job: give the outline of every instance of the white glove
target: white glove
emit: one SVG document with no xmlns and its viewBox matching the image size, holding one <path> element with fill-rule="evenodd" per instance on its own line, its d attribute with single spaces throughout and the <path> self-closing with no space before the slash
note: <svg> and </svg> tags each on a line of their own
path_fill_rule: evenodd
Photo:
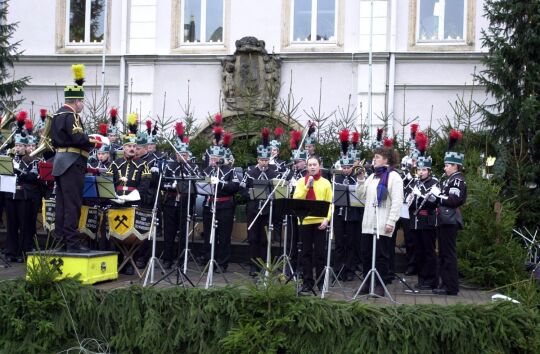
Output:
<svg viewBox="0 0 540 354">
<path fill-rule="evenodd" d="M 177 181 L 176 180 L 172 183 L 171 187 L 174 189 L 176 189 L 177 185 Z"/>
<path fill-rule="evenodd" d="M 438 196 L 442 193 L 441 192 L 440 188 L 435 185 L 431 188 L 431 193 L 436 196 Z"/>
<path fill-rule="evenodd" d="M 418 196 L 422 196 L 422 194 L 418 187 L 416 185 L 413 189 L 412 194 Z"/>
<path fill-rule="evenodd" d="M 124 183 L 127 183 L 128 179 L 127 177 L 121 177 L 119 180 Z"/>
<path fill-rule="evenodd" d="M 413 178 L 413 177 L 410 172 L 408 172 L 405 178 L 408 180 L 412 180 Z"/>
<path fill-rule="evenodd" d="M 297 183 L 297 181 L 294 177 L 293 179 L 291 179 L 289 183 L 291 187 L 296 187 Z"/>
<path fill-rule="evenodd" d="M 240 182 L 240 187 L 242 188 L 246 188 L 246 183 L 244 182 Z"/>
<path fill-rule="evenodd" d="M 150 172 L 154 173 L 158 173 L 159 172 L 159 168 L 157 166 L 153 166 L 150 170 Z"/>
<path fill-rule="evenodd" d="M 309 188 L 313 187 L 314 180 L 313 176 L 309 176 L 307 186 Z"/>
<path fill-rule="evenodd" d="M 212 176 L 210 180 L 211 184 L 215 185 L 219 183 L 219 179 L 218 177 Z"/>
</svg>

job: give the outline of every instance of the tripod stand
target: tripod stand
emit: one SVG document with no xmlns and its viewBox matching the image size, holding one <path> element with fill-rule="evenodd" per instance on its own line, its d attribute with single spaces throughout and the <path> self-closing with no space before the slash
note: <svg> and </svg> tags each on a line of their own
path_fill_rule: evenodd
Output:
<svg viewBox="0 0 540 354">
<path fill-rule="evenodd" d="M 148 284 L 148 280 L 150 277 L 150 283 L 154 283 L 154 274 L 155 264 L 157 263 L 161 269 L 163 275 L 165 271 L 159 260 L 156 256 L 156 226 L 157 211 L 157 207 L 159 196 L 159 191 L 161 187 L 162 178 L 163 172 L 163 166 L 159 166 L 159 177 L 156 194 L 152 211 L 152 217 L 150 229 L 150 237 L 152 237 L 152 255 L 143 273 L 145 276 L 143 286 L 146 286 Z M 162 163 L 161 161 L 158 163 Z"/>
<path fill-rule="evenodd" d="M 384 283 L 381 276 L 376 268 L 376 256 L 377 242 L 380 237 L 378 229 L 379 222 L 378 207 L 378 202 L 376 201 L 372 204 L 375 211 L 375 217 L 376 221 L 373 232 L 372 253 L 372 260 L 371 268 L 360 285 L 353 297 L 353 300 L 357 298 L 359 294 L 369 279 L 370 283 L 369 293 L 365 296 L 370 297 L 382 297 L 375 293 L 375 279 L 377 278 L 381 285 L 384 290 L 384 294 L 391 300 L 389 301 L 395 302 L 387 288 Z"/>
<path fill-rule="evenodd" d="M 189 249 L 189 239 L 188 235 L 190 222 L 190 210 L 191 188 L 191 184 L 192 179 L 185 178 L 182 173 L 181 182 L 183 186 L 187 183 L 187 192 L 188 196 L 187 207 L 187 216 L 185 233 L 185 249 L 179 255 L 175 263 L 174 268 L 167 273 L 162 276 L 154 285 L 160 282 L 165 279 L 168 279 L 172 274 L 176 273 L 176 285 L 181 285 L 185 286 L 187 281 L 192 287 L 196 286 L 192 282 L 187 275 L 187 258 L 190 254 L 194 262 L 195 260 Z M 182 259 L 182 255 L 185 255 L 184 260 L 184 267 L 182 271 L 180 264 L 180 260 Z M 180 203 L 180 215 L 182 215 L 182 209 L 184 203 Z M 186 188 L 180 187 L 178 193 L 182 193 Z M 182 243 L 180 239 L 178 248 L 181 248 Z M 168 178 L 171 179 L 177 180 L 177 178 Z"/>
<path fill-rule="evenodd" d="M 324 274 L 324 278 L 323 287 L 321 293 L 321 298 L 323 299 L 328 291 L 330 279 L 331 274 L 341 289 L 345 298 L 345 293 L 343 288 L 338 278 L 330 264 L 331 259 L 331 255 L 332 241 L 334 237 L 334 217 L 332 217 L 330 225 L 327 231 L 327 237 L 328 241 L 327 246 L 327 263 L 322 272 L 317 279 L 315 283 L 318 284 Z M 335 191 L 335 173 L 332 177 L 332 185 L 333 189 L 332 191 L 333 201 L 331 205 L 331 210 L 333 214 L 333 212 L 336 200 Z"/>
<path fill-rule="evenodd" d="M 217 224 L 216 216 L 217 210 L 217 196 L 218 192 L 220 171 L 222 171 L 217 164 L 216 175 L 217 180 L 215 184 L 211 182 L 209 187 L 213 187 L 213 193 L 208 193 L 213 196 L 212 207 L 212 211 L 211 230 L 209 244 L 210 242 L 210 259 L 203 270 L 197 283 L 198 284 L 202 279 L 205 273 L 207 273 L 207 277 L 205 285 L 205 290 L 213 286 L 213 282 L 214 268 L 217 268 L 219 272 L 223 277 L 226 283 L 228 284 L 228 281 L 224 274 L 224 272 L 215 259 L 215 243 Z M 203 190 L 206 188 L 202 188 Z"/>
<path fill-rule="evenodd" d="M 285 215 L 283 219 L 283 251 L 282 255 L 278 258 L 277 263 L 283 262 L 283 266 L 282 273 L 283 275 L 287 275 L 287 270 L 289 275 L 293 275 L 295 282 L 297 279 L 294 270 L 290 261 L 290 257 L 287 251 L 288 235 L 287 237 L 288 227 L 288 215 Z"/>
</svg>

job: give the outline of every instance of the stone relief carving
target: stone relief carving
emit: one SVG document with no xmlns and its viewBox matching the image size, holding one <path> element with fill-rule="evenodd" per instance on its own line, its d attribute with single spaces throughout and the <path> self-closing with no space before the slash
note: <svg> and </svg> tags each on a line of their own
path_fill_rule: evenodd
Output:
<svg viewBox="0 0 540 354">
<path fill-rule="evenodd" d="M 279 92 L 281 60 L 278 55 L 268 53 L 265 48 L 265 42 L 254 37 L 245 37 L 236 41 L 236 50 L 234 55 L 226 57 L 222 62 L 222 86 L 224 109 L 231 111 L 244 111 L 248 110 L 259 111 L 264 111 L 270 109 Z"/>
</svg>

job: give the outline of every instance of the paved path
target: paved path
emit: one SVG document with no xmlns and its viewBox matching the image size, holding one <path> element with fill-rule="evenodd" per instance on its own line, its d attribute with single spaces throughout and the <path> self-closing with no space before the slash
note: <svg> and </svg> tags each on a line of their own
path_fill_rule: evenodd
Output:
<svg viewBox="0 0 540 354">
<path fill-rule="evenodd" d="M 475 304 L 479 304 L 489 302 L 493 292 L 474 289 L 470 289 L 463 287 L 457 296 L 440 296 L 434 295 L 429 291 L 414 294 L 407 291 L 407 287 L 395 279 L 388 287 L 392 297 L 399 304 L 430 304 L 449 305 L 458 303 Z M 342 283 L 343 289 L 337 286 L 331 287 L 329 292 L 326 297 L 338 300 L 343 300 L 350 301 L 361 283 L 359 278 L 354 281 Z M 239 264 L 231 264 L 225 276 L 230 284 L 241 286 L 254 281 L 247 273 L 247 269 L 243 266 Z M 117 280 L 100 283 L 95 285 L 99 289 L 107 290 L 119 288 L 128 286 L 132 284 L 142 284 L 142 280 L 135 276 L 120 275 Z M 0 268 L 0 280 L 11 279 L 25 276 L 25 264 L 12 264 L 12 266 L 7 268 Z M 358 297 L 356 301 L 361 301 L 378 304 L 393 304 L 388 298 L 372 298 Z M 188 276 L 195 284 L 199 280 L 201 272 L 196 269 L 194 264 L 190 264 L 191 268 L 188 271 Z M 221 287 L 226 285 L 224 278 L 221 274 L 214 274 L 214 286 Z M 176 276 L 171 276 L 169 282 L 163 281 L 155 286 L 166 287 L 175 286 Z M 417 280 L 415 276 L 406 276 L 405 280 L 412 287 Z M 204 287 L 206 280 L 206 274 L 201 280 L 197 287 Z M 160 271 L 155 270 L 154 280 L 156 281 L 161 278 Z M 320 296 L 319 292 L 316 296 Z"/>
</svg>

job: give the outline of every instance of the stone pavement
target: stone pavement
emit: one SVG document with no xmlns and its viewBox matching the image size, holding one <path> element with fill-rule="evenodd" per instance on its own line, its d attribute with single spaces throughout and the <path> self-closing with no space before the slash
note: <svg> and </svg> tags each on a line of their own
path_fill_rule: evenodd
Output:
<svg viewBox="0 0 540 354">
<path fill-rule="evenodd" d="M 460 293 L 456 296 L 441 296 L 433 295 L 430 291 L 426 291 L 414 294 L 409 291 L 405 285 L 395 279 L 388 287 L 389 292 L 397 304 L 427 304 L 450 305 L 458 303 L 473 304 L 480 304 L 489 302 L 494 292 L 462 287 Z M 213 286 L 222 287 L 226 285 L 225 277 L 230 285 L 243 286 L 255 280 L 248 275 L 248 268 L 242 264 L 232 263 L 225 275 L 214 273 Z M 342 289 L 336 284 L 330 288 L 326 298 L 351 301 L 361 282 L 358 277 L 355 281 L 342 283 Z M 144 279 L 140 279 L 136 276 L 128 276 L 120 274 L 118 280 L 99 283 L 94 285 L 97 289 L 110 290 L 136 284 L 142 285 Z M 25 276 L 25 265 L 12 263 L 11 267 L 5 268 L 0 267 L 0 281 Z M 206 274 L 201 278 L 201 273 L 194 264 L 190 262 L 187 274 L 190 279 L 197 287 L 205 288 Z M 359 297 L 354 301 L 361 301 L 376 304 L 393 304 L 388 298 L 371 298 Z M 160 287 L 181 286 L 176 284 L 176 277 L 174 273 L 171 277 L 155 285 Z M 417 280 L 415 276 L 404 276 L 405 281 L 412 287 Z M 163 277 L 157 266 L 154 275 L 154 282 Z M 320 296 L 319 291 L 316 296 Z"/>
</svg>

